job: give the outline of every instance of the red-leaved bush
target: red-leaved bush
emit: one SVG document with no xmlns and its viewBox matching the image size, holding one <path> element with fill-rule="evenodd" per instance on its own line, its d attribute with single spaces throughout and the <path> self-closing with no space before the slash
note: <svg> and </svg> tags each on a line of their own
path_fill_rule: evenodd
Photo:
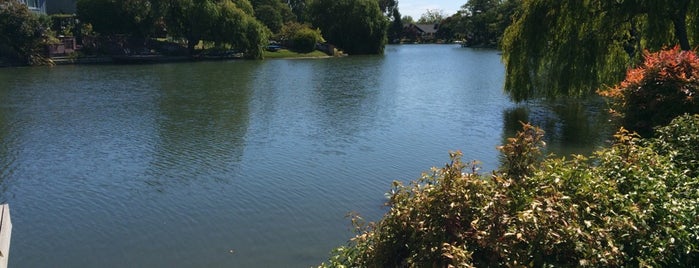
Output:
<svg viewBox="0 0 699 268">
<path fill-rule="evenodd" d="M 615 87 L 598 92 L 599 94 L 612 99 L 612 112 L 622 117 L 622 123 L 627 129 L 636 131 L 644 136 L 649 136 L 652 132 L 654 127 L 668 124 L 673 118 L 686 113 L 694 114 L 699 113 L 699 105 L 697 98 L 699 91 L 699 59 L 694 51 L 682 51 L 677 45 L 675 48 L 654 53 L 646 52 L 643 64 L 638 67 L 628 71 L 625 80 Z"/>
</svg>

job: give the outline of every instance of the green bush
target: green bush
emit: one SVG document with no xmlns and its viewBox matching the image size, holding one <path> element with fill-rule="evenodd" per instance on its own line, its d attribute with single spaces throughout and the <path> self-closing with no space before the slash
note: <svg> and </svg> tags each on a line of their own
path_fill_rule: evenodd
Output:
<svg viewBox="0 0 699 268">
<path fill-rule="evenodd" d="M 320 30 L 311 28 L 310 24 L 304 24 L 296 22 L 288 22 L 282 26 L 281 31 L 274 37 L 279 41 L 281 41 L 283 45 L 297 52 L 306 53 L 314 51 L 316 43 L 324 41 L 322 36 Z"/>
<path fill-rule="evenodd" d="M 654 53 L 646 52 L 644 63 L 640 66 L 628 71 L 626 78 L 621 84 L 613 88 L 600 92 L 601 95 L 612 98 L 613 112 L 623 117 L 622 123 L 629 130 L 636 131 L 646 137 L 651 136 L 654 127 L 664 125 L 677 116 L 687 113 L 699 113 L 699 103 L 696 97 L 699 92 L 699 59 L 694 51 L 681 51 L 679 47 Z"/>
<path fill-rule="evenodd" d="M 51 43 L 53 36 L 49 30 L 50 21 L 47 16 L 40 16 L 30 12 L 26 5 L 16 1 L 6 1 L 0 0 L 0 59 L 5 58 L 13 62 L 20 64 L 39 65 L 50 64 L 50 61 L 45 57 L 44 52 L 45 45 Z"/>
<path fill-rule="evenodd" d="M 311 52 L 315 50 L 316 43 L 320 42 L 322 39 L 320 31 L 307 28 L 302 28 L 297 31 L 292 37 L 291 41 L 292 41 L 293 46 L 292 48 L 298 52 L 305 53 Z"/>
<path fill-rule="evenodd" d="M 588 157 L 574 155 L 569 159 L 552 156 L 542 159 L 541 154 L 543 131 L 525 124 L 523 131 L 500 148 L 503 155 L 502 169 L 486 175 L 479 174 L 475 165 L 462 163 L 460 153 L 451 153 L 451 162 L 441 169 L 434 169 L 408 185 L 394 181 L 388 204 L 390 209 L 379 222 L 368 224 L 356 224 L 358 233 L 347 245 L 337 248 L 322 267 L 404 267 L 537 266 L 645 266 L 690 267 L 699 265 L 699 178 L 686 171 L 683 163 L 696 163 L 696 151 L 680 160 L 676 141 L 662 136 L 646 141 L 622 128 L 615 136 L 615 142 L 610 148 L 602 149 Z M 658 133 L 691 132 L 684 135 L 693 139 L 699 136 L 699 119 L 695 116 L 678 119 Z"/>
<path fill-rule="evenodd" d="M 655 131 L 656 138 L 652 139 L 652 144 L 659 153 L 672 156 L 677 167 L 687 172 L 690 177 L 699 177 L 699 115 L 686 115 L 678 117 L 671 122 L 668 126 L 657 128 Z"/>
</svg>

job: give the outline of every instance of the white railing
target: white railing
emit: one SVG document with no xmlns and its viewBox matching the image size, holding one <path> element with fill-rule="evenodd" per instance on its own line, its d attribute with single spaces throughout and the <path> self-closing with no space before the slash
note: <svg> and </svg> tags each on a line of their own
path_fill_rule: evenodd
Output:
<svg viewBox="0 0 699 268">
<path fill-rule="evenodd" d="M 8 264 L 9 253 L 11 236 L 12 226 L 10 218 L 9 204 L 2 204 L 0 207 L 0 268 L 6 268 Z"/>
</svg>

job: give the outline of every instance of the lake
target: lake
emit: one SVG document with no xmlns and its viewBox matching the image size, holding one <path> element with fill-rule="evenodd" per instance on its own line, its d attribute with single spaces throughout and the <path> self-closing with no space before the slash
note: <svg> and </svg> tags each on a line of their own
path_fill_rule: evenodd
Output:
<svg viewBox="0 0 699 268">
<path fill-rule="evenodd" d="M 520 121 L 531 121 L 545 129 L 550 150 L 562 154 L 587 152 L 603 144 L 610 134 L 603 103 L 598 100 L 512 103 L 503 92 L 504 70 L 498 51 L 469 49 L 453 45 L 389 45 L 384 56 L 352 56 L 343 58 L 179 63 L 150 65 L 91 65 L 0 69 L 0 201 L 10 204 L 13 228 L 9 267 L 305 267 L 320 264 L 334 247 L 344 244 L 352 235 L 348 213 L 354 211 L 373 221 L 386 212 L 384 196 L 393 180 L 408 181 L 420 177 L 421 172 L 446 164 L 450 150 L 462 150 L 465 160 L 479 160 L 485 173 L 498 167 L 498 146 L 518 129 Z"/>
</svg>

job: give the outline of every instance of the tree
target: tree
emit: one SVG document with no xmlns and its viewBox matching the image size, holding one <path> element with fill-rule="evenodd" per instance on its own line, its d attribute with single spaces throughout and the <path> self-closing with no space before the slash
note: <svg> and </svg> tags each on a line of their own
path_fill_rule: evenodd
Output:
<svg viewBox="0 0 699 268">
<path fill-rule="evenodd" d="M 387 17 L 392 17 L 394 14 L 394 10 L 398 8 L 398 1 L 396 0 L 379 0 L 379 9 L 380 7 L 382 13 Z"/>
<path fill-rule="evenodd" d="M 42 55 L 43 48 L 46 43 L 50 39 L 50 35 L 48 31 L 50 20 L 42 19 L 28 10 L 27 6 L 16 1 L 12 0 L 0 0 L 0 34 L 0 58 L 5 58 L 25 64 L 41 64 L 45 61 Z"/>
<path fill-rule="evenodd" d="M 301 23 L 309 22 L 308 14 L 307 9 L 309 4 L 309 0 L 287 0 L 288 2 L 287 3 L 296 17 L 296 20 Z"/>
<path fill-rule="evenodd" d="M 147 37 L 153 32 L 156 20 L 160 18 L 161 14 L 159 14 L 156 1 L 144 0 L 78 0 L 76 4 L 77 14 L 81 21 L 92 24 L 95 30 L 99 33 L 110 35 L 113 34 L 129 34 L 139 37 Z"/>
<path fill-rule="evenodd" d="M 674 49 L 666 50 L 655 53 L 646 53 L 644 62 L 639 67 L 629 70 L 625 79 L 620 85 L 600 92 L 601 95 L 611 98 L 614 114 L 621 116 L 624 127 L 648 137 L 653 133 L 653 129 L 658 126 L 665 125 L 676 117 L 686 113 L 693 114 L 699 113 L 699 100 L 696 96 L 699 92 L 699 58 L 694 51 L 681 51 L 678 45 Z"/>
<path fill-rule="evenodd" d="M 469 0 L 466 4 L 462 6 L 462 9 L 466 23 L 465 27 L 467 43 L 473 46 L 487 46 L 491 47 L 496 46 L 497 40 L 501 33 L 497 33 L 498 7 L 501 1 L 495 0 Z"/>
<path fill-rule="evenodd" d="M 173 36 L 186 38 L 190 54 L 194 52 L 194 48 L 201 40 L 212 41 L 219 45 L 228 44 L 237 49 L 242 49 L 249 58 L 261 58 L 263 49 L 267 42 L 269 34 L 267 28 L 254 18 L 252 5 L 246 0 L 204 0 L 200 1 L 188 0 L 173 0 L 168 8 L 167 24 Z"/>
<path fill-rule="evenodd" d="M 575 96 L 589 95 L 602 85 L 614 84 L 622 79 L 626 69 L 640 61 L 643 50 L 656 51 L 664 47 L 671 47 L 678 43 L 683 50 L 689 50 L 699 37 L 699 0 L 658 1 L 630 0 L 609 1 L 595 0 L 591 1 L 525 0 L 522 4 L 522 9 L 511 26 L 506 30 L 503 42 L 503 57 L 506 67 L 505 89 L 515 101 L 538 97 Z"/>
<path fill-rule="evenodd" d="M 250 3 L 254 6 L 254 13 L 257 18 L 273 32 L 276 33 L 280 31 L 283 24 L 290 21 L 296 20 L 296 16 L 288 4 L 279 0 L 254 0 Z"/>
<path fill-rule="evenodd" d="M 401 19 L 401 15 L 397 7 L 393 9 L 393 13 L 390 21 L 390 25 L 388 29 L 387 34 L 389 41 L 390 42 L 394 42 L 395 40 L 399 40 L 402 38 L 403 30 L 404 25 Z"/>
<path fill-rule="evenodd" d="M 416 22 L 412 16 L 406 15 L 401 18 L 401 21 L 405 24 L 412 24 L 416 23 Z"/>
<path fill-rule="evenodd" d="M 425 13 L 421 15 L 420 19 L 416 22 L 419 24 L 437 24 L 441 22 L 446 16 L 443 10 L 435 9 L 428 9 Z"/>
<path fill-rule="evenodd" d="M 283 45 L 297 51 L 306 53 L 314 50 L 318 42 L 323 42 L 323 38 L 321 34 L 320 30 L 311 28 L 310 24 L 304 24 L 296 22 L 287 22 L 282 28 L 279 34 L 276 35 L 277 40 L 282 42 Z"/>
<path fill-rule="evenodd" d="M 386 43 L 387 21 L 382 13 L 376 0 L 316 0 L 311 3 L 309 10 L 314 26 L 319 27 L 324 34 L 328 42 L 332 43 L 341 48 L 346 52 L 350 54 L 382 54 Z"/>
</svg>

